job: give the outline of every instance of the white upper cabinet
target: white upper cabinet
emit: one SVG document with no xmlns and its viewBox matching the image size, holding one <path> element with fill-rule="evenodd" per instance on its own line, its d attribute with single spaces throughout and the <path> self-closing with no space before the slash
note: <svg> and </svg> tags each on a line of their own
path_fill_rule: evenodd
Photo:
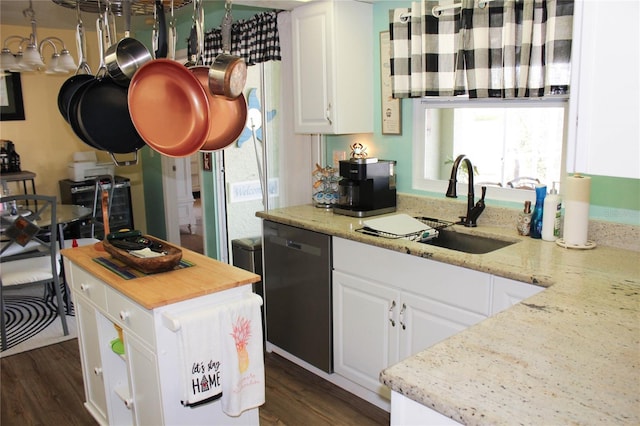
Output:
<svg viewBox="0 0 640 426">
<path fill-rule="evenodd" d="M 292 26 L 294 106 L 295 132 L 307 134 L 336 134 L 369 133 L 373 131 L 373 28 L 372 5 L 352 0 L 317 1 L 295 8 L 292 12 Z"/>
<path fill-rule="evenodd" d="M 574 29 L 570 114 L 568 171 L 599 175 L 640 179 L 640 78 L 640 58 L 640 32 L 637 22 L 640 12 L 640 2 L 624 0 L 575 2 Z"/>
</svg>

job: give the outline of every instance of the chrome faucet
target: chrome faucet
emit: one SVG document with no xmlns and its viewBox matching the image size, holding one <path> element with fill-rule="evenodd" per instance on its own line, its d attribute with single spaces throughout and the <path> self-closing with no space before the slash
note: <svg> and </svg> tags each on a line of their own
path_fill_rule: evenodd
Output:
<svg viewBox="0 0 640 426">
<path fill-rule="evenodd" d="M 446 197 L 453 198 L 457 198 L 457 175 L 459 166 L 462 161 L 464 161 L 466 165 L 468 173 L 468 199 L 466 216 L 460 216 L 461 221 L 457 224 L 462 224 L 467 227 L 476 227 L 477 225 L 476 221 L 485 208 L 484 200 L 486 192 L 486 186 L 482 186 L 482 195 L 480 200 L 475 204 L 473 169 L 473 166 L 470 160 L 464 155 L 459 155 L 454 162 L 448 188 L 446 193 Z"/>
</svg>

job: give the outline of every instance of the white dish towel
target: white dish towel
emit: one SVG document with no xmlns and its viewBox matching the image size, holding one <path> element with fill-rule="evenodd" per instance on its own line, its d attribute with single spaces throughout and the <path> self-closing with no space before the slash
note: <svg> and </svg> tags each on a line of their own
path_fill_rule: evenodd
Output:
<svg viewBox="0 0 640 426">
<path fill-rule="evenodd" d="M 181 358 L 179 367 L 183 385 L 183 396 L 180 402 L 185 406 L 194 406 L 214 400 L 220 397 L 222 392 L 221 379 L 221 366 L 222 360 L 220 320 L 223 316 L 224 304 L 205 309 L 201 309 L 187 313 L 181 313 L 179 317 L 180 327 L 178 331 L 179 337 L 179 351 Z"/>
<path fill-rule="evenodd" d="M 229 416 L 239 416 L 243 411 L 257 407 L 265 403 L 265 383 L 262 328 L 261 312 L 262 298 L 258 295 L 248 292 L 243 298 L 226 304 L 221 320 L 221 345 L 223 353 L 222 362 L 222 409 Z"/>
</svg>

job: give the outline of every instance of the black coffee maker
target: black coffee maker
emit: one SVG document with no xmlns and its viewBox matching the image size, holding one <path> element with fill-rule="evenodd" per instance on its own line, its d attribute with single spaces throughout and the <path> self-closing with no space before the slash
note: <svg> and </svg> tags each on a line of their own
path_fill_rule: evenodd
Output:
<svg viewBox="0 0 640 426">
<path fill-rule="evenodd" d="M 339 173 L 341 177 L 339 184 L 339 200 L 333 209 L 334 213 L 357 217 L 364 217 L 393 212 L 396 210 L 396 178 L 395 169 L 396 161 L 390 160 L 379 160 L 375 158 L 355 158 L 348 160 L 339 161 Z"/>
</svg>

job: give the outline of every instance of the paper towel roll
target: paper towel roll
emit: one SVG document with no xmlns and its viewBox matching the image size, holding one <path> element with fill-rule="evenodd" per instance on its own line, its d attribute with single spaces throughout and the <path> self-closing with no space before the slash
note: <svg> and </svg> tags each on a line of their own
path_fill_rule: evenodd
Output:
<svg viewBox="0 0 640 426">
<path fill-rule="evenodd" d="M 565 192 L 563 196 L 565 209 L 563 238 L 567 246 L 584 246 L 587 244 L 589 220 L 589 212 L 590 194 L 591 178 L 579 175 L 567 176 L 564 186 Z"/>
</svg>

